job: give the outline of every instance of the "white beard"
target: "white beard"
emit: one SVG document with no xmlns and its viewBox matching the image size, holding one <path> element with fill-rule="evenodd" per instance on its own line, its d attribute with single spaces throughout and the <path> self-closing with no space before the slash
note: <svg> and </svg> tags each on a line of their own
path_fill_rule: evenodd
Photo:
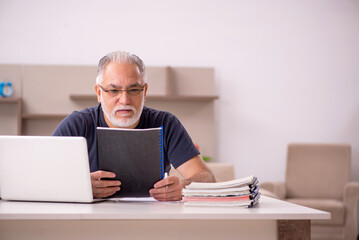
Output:
<svg viewBox="0 0 359 240">
<path fill-rule="evenodd" d="M 121 128 L 126 128 L 134 125 L 139 119 L 142 113 L 143 108 L 144 104 L 144 101 L 142 101 L 139 112 L 136 110 L 134 106 L 128 105 L 124 105 L 115 107 L 111 113 L 109 111 L 106 105 L 105 104 L 101 104 L 104 113 L 107 118 L 111 123 L 113 125 L 116 127 Z M 120 119 L 116 117 L 116 111 L 120 110 L 121 109 L 131 109 L 134 113 L 132 117 L 128 118 Z M 103 103 L 104 102 L 101 95 L 101 103 Z"/>
</svg>

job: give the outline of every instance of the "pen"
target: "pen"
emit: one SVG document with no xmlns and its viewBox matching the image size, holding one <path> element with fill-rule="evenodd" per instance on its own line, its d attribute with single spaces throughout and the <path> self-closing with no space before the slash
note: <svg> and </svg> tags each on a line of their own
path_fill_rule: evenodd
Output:
<svg viewBox="0 0 359 240">
<path fill-rule="evenodd" d="M 165 171 L 164 178 L 167 178 L 168 177 L 168 173 L 166 172 Z M 168 187 L 168 186 L 166 185 L 165 187 L 167 191 Z"/>
</svg>

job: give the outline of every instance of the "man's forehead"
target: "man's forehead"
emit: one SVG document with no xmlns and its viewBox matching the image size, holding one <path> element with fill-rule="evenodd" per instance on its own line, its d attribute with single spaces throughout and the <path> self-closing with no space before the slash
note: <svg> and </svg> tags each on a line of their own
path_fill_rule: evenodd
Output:
<svg viewBox="0 0 359 240">
<path fill-rule="evenodd" d="M 107 66 L 104 70 L 103 76 L 103 80 L 109 84 L 115 84 L 116 86 L 123 85 L 125 85 L 121 87 L 127 87 L 130 85 L 136 85 L 136 84 L 140 85 L 142 82 L 142 78 L 138 67 L 136 64 L 126 63 L 111 63 L 107 65 Z"/>
</svg>

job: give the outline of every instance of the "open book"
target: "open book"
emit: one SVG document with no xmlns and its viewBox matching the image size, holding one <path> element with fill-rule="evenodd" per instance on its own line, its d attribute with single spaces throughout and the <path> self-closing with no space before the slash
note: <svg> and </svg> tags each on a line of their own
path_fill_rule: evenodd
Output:
<svg viewBox="0 0 359 240">
<path fill-rule="evenodd" d="M 163 140 L 162 128 L 136 129 L 106 128 L 97 127 L 98 143 L 98 147 L 99 169 L 107 171 L 113 172 L 117 175 L 115 179 L 121 181 L 121 190 L 111 197 L 149 197 L 149 191 L 157 181 L 161 180 L 164 176 L 163 149 Z"/>
</svg>

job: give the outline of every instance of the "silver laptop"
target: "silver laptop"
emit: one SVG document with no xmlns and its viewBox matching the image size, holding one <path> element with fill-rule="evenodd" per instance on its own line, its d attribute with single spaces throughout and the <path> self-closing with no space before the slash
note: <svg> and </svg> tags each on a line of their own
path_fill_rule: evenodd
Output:
<svg viewBox="0 0 359 240">
<path fill-rule="evenodd" d="M 25 136 L 0 136 L 0 197 L 4 200 L 71 202 L 94 202 L 92 192 L 86 139 L 82 137 Z"/>
</svg>

